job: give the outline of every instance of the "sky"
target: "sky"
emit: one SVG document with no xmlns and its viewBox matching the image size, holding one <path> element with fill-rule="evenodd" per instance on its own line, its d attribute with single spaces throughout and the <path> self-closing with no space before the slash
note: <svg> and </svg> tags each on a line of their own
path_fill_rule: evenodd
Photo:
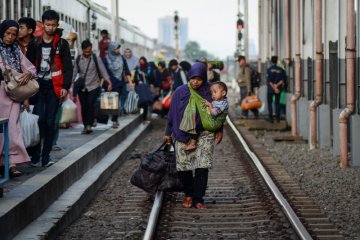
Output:
<svg viewBox="0 0 360 240">
<path fill-rule="evenodd" d="M 236 49 L 236 24 L 238 9 L 237 0 L 119 0 L 119 11 L 120 17 L 126 19 L 129 23 L 138 27 L 148 36 L 154 38 L 158 38 L 158 19 L 169 15 L 173 16 L 176 9 L 179 13 L 180 17 L 188 18 L 189 26 L 189 40 L 196 41 L 200 44 L 201 48 L 219 57 L 224 58 L 228 56 L 233 56 Z M 257 39 L 257 24 L 258 18 L 257 9 L 257 1 L 249 0 L 249 10 L 250 18 L 249 23 L 250 39 Z M 96 2 L 107 7 L 110 12 L 111 4 L 111 0 L 93 0 Z M 257 49 L 257 40 L 254 41 Z"/>
</svg>

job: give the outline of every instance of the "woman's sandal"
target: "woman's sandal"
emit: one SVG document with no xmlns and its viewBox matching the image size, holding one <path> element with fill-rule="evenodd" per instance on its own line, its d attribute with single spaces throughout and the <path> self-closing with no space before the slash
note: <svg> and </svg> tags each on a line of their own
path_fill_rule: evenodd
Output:
<svg viewBox="0 0 360 240">
<path fill-rule="evenodd" d="M 191 208 L 192 204 L 192 197 L 186 197 L 183 199 L 182 206 L 185 208 Z"/>
<path fill-rule="evenodd" d="M 206 205 L 202 203 L 197 203 L 194 207 L 197 209 L 207 209 Z"/>
<path fill-rule="evenodd" d="M 19 171 L 14 167 L 10 167 L 9 170 L 9 176 L 12 178 L 18 177 L 22 175 L 23 173 Z"/>
</svg>

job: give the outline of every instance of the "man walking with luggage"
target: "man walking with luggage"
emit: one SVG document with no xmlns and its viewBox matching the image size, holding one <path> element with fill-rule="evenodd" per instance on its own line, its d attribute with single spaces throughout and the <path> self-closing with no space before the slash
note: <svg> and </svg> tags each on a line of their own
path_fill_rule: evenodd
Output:
<svg viewBox="0 0 360 240">
<path fill-rule="evenodd" d="M 240 90 L 240 105 L 242 104 L 241 103 L 246 97 L 251 95 L 252 94 L 252 90 L 251 79 L 253 72 L 254 71 L 247 62 L 245 56 L 238 56 L 238 61 L 240 69 L 237 80 Z M 242 110 L 242 118 L 248 118 L 249 115 L 248 110 Z M 259 113 L 258 114 L 258 109 L 251 109 L 256 119 L 258 117 Z"/>
<path fill-rule="evenodd" d="M 34 113 L 39 116 L 39 124 L 41 140 L 39 144 L 35 146 L 32 158 L 31 166 L 39 166 L 41 152 L 41 158 L 42 166 L 47 167 L 53 164 L 50 158 L 50 153 L 53 143 L 55 128 L 55 121 L 57 112 L 62 100 L 66 98 L 70 87 L 73 73 L 71 56 L 68 42 L 60 37 L 56 31 L 58 26 L 59 16 L 57 12 L 53 10 L 46 10 L 42 16 L 42 22 L 44 26 L 44 32 L 42 36 L 33 39 L 28 46 L 26 57 L 36 66 L 38 73 L 38 80 L 40 88 L 35 106 Z"/>
<path fill-rule="evenodd" d="M 84 128 L 81 134 L 88 134 L 92 132 L 92 127 L 94 123 L 95 115 L 95 107 L 96 99 L 100 93 L 100 88 L 106 80 L 107 82 L 107 90 L 111 92 L 112 86 L 109 76 L 103 63 L 100 57 L 97 57 L 92 51 L 92 43 L 88 40 L 84 40 L 81 45 L 82 51 L 82 55 L 79 55 L 76 60 L 74 66 L 73 78 L 75 78 L 78 73 L 80 78 L 83 84 L 82 87 L 75 83 L 74 92 L 74 101 L 78 100 L 76 99 L 76 92 L 78 94 L 81 106 L 81 111 Z"/>
</svg>

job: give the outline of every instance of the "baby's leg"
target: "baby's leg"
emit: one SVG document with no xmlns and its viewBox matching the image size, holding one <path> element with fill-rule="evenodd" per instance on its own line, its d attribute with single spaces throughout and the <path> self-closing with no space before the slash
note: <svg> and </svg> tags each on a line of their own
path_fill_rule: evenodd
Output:
<svg viewBox="0 0 360 240">
<path fill-rule="evenodd" d="M 187 151 L 194 151 L 197 147 L 197 141 L 198 135 L 196 134 L 192 134 L 191 133 L 189 142 L 184 148 L 184 150 Z"/>
</svg>

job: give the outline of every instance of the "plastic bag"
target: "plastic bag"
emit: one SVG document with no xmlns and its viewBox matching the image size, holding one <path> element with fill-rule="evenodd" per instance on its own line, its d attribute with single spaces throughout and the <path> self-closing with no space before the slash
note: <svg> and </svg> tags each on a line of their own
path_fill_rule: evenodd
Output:
<svg viewBox="0 0 360 240">
<path fill-rule="evenodd" d="M 125 102 L 125 112 L 129 114 L 134 114 L 139 112 L 138 104 L 139 102 L 139 95 L 134 91 L 130 91 Z"/>
<path fill-rule="evenodd" d="M 118 115 L 119 113 L 119 96 L 118 92 L 102 92 L 100 98 L 100 108 L 102 113 L 107 114 Z"/>
<path fill-rule="evenodd" d="M 78 122 L 77 113 L 77 107 L 75 103 L 70 99 L 68 97 L 68 99 L 64 101 L 61 107 L 59 114 L 60 114 L 59 119 L 59 124 L 70 123 L 74 123 Z"/>
<path fill-rule="evenodd" d="M 38 121 L 39 117 L 27 111 L 24 111 L 20 113 L 20 122 L 21 130 L 25 147 L 32 147 L 38 144 L 40 140 L 40 134 L 39 130 Z"/>
</svg>

